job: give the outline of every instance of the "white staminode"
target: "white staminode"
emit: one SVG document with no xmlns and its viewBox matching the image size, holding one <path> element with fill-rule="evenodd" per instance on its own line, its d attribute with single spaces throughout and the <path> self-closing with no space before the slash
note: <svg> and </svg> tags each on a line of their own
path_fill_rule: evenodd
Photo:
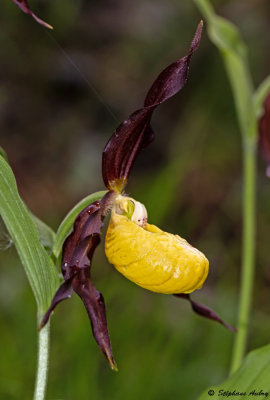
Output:
<svg viewBox="0 0 270 400">
<path fill-rule="evenodd" d="M 132 199 L 131 201 L 133 201 L 135 208 L 134 206 L 134 211 L 132 216 L 131 219 L 133 222 L 142 227 L 144 227 L 147 223 L 147 217 L 148 219 L 147 211 L 144 205 L 141 203 Z"/>
<path fill-rule="evenodd" d="M 116 199 L 115 205 L 115 209 L 116 213 L 120 214 L 124 214 L 133 222 L 142 227 L 144 227 L 147 223 L 147 217 L 148 217 L 146 208 L 143 204 L 137 201 L 132 198 L 119 195 Z"/>
</svg>

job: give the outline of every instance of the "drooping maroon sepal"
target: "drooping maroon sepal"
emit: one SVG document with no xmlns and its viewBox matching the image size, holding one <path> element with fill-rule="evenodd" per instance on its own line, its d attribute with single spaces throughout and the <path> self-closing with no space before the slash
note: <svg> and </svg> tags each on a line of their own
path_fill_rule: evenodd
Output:
<svg viewBox="0 0 270 400">
<path fill-rule="evenodd" d="M 12 0 L 23 12 L 31 16 L 40 24 L 45 27 L 51 29 L 53 29 L 53 27 L 35 15 L 30 8 L 27 0 Z"/>
<path fill-rule="evenodd" d="M 51 314 L 57 305 L 64 300 L 69 298 L 73 295 L 72 279 L 70 279 L 61 284 L 61 285 L 54 296 L 50 306 L 49 308 L 43 317 L 42 321 L 38 329 L 39 330 L 40 330 L 45 326 L 49 319 Z"/>
<path fill-rule="evenodd" d="M 270 177 L 270 93 L 269 93 L 264 103 L 264 112 L 259 122 L 259 141 L 261 150 L 267 164 L 266 173 L 267 176 Z"/>
<path fill-rule="evenodd" d="M 191 299 L 189 294 L 175 294 L 174 296 L 188 300 L 194 312 L 204 317 L 215 321 L 219 323 L 228 329 L 234 332 L 238 331 L 232 326 L 226 323 L 210 308 L 202 304 L 196 302 Z"/>
<path fill-rule="evenodd" d="M 112 192 L 108 192 L 101 201 L 97 201 L 88 206 L 79 214 L 74 223 L 73 231 L 67 238 L 63 246 L 62 263 L 62 271 L 65 282 L 60 286 L 53 299 L 50 307 L 44 316 L 40 326 L 40 330 L 46 324 L 54 308 L 62 301 L 72 296 L 73 291 L 80 296 L 84 304 L 90 320 L 94 337 L 110 364 L 111 368 L 117 370 L 117 367 L 113 357 L 107 326 L 105 304 L 102 294 L 93 286 L 90 273 L 92 257 L 96 248 L 100 242 L 100 235 L 103 225 L 103 221 L 110 207 L 115 194 Z"/>
<path fill-rule="evenodd" d="M 181 90 L 185 84 L 187 79 L 188 69 L 191 57 L 199 44 L 201 36 L 203 23 L 201 22 L 197 28 L 195 35 L 187 55 L 173 63 L 163 70 L 154 82 L 147 94 L 144 103 L 144 107 L 136 111 L 125 121 L 118 127 L 108 142 L 103 152 L 102 167 L 103 180 L 106 186 L 109 190 L 115 190 L 121 192 L 126 183 L 135 160 L 140 151 L 150 143 L 154 138 L 154 133 L 150 125 L 152 114 L 156 107 L 161 104 Z"/>
<path fill-rule="evenodd" d="M 90 276 L 90 268 L 82 270 L 77 274 L 73 280 L 73 288 L 75 292 L 79 295 L 83 302 L 89 317 L 91 324 L 93 335 L 96 341 L 100 348 L 103 352 L 107 359 L 110 365 L 113 370 L 117 370 L 117 366 L 114 359 L 107 327 L 106 312 L 105 304 L 103 296 L 93 285 Z"/>
</svg>

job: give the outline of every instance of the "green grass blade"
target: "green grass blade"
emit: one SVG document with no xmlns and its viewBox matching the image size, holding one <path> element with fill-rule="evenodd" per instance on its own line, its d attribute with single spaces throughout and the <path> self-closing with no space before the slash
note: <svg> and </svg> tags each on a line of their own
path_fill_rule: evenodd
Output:
<svg viewBox="0 0 270 400">
<path fill-rule="evenodd" d="M 250 74 L 249 65 L 247 57 L 247 49 L 237 29 L 232 23 L 221 17 L 215 14 L 214 10 L 208 0 L 194 0 L 194 1 L 206 19 L 209 38 L 218 48 L 221 52 L 228 75 L 231 85 L 235 102 L 237 115 L 243 137 L 253 137 L 257 131 L 257 123 L 254 105 L 252 100 L 253 92 L 253 86 Z"/>
<path fill-rule="evenodd" d="M 253 96 L 255 110 L 257 117 L 260 117 L 263 111 L 263 104 L 267 96 L 270 92 L 270 74 L 269 76 L 265 78 L 261 84 L 259 86 L 254 94 L 254 98 Z"/>
<path fill-rule="evenodd" d="M 225 397 L 236 398 L 240 398 L 243 400 L 254 398 L 265 398 L 266 396 L 262 394 L 259 395 L 260 390 L 265 393 L 270 393 L 270 344 L 253 351 L 248 354 L 240 368 L 227 380 L 217 386 L 209 388 L 200 396 L 198 400 L 216 400 Z M 238 395 L 225 396 L 223 393 L 228 391 L 233 393 L 234 391 L 246 394 Z"/>
<path fill-rule="evenodd" d="M 9 165 L 4 158 L 0 155 L 0 213 L 8 231 L 14 243 L 24 268 L 35 297 L 38 307 L 39 314 L 43 314 L 48 307 L 54 294 L 59 282 L 57 271 L 51 259 L 40 242 L 38 232 L 35 224 L 27 208 L 20 197 L 18 191 L 15 178 Z"/>
<path fill-rule="evenodd" d="M 254 103 L 254 92 L 247 55 L 247 49 L 237 29 L 232 23 L 221 17 L 215 14 L 214 10 L 211 4 L 208 0 L 194 0 L 194 1 L 207 20 L 208 36 L 221 52 L 232 90 L 240 129 L 242 135 L 243 149 L 243 230 L 242 263 L 238 322 L 238 332 L 235 338 L 235 343 L 232 358 L 232 371 L 236 371 L 241 364 L 246 348 L 248 328 L 248 320 L 250 315 L 255 266 L 255 238 L 256 216 L 255 210 L 256 178 L 256 144 L 258 133 L 257 112 Z"/>
<path fill-rule="evenodd" d="M 55 241 L 53 248 L 53 253 L 56 258 L 58 258 L 61 252 L 64 241 L 67 236 L 71 230 L 74 222 L 77 216 L 85 207 L 93 202 L 101 199 L 106 193 L 106 191 L 99 191 L 87 196 L 78 203 L 71 209 L 62 222 L 59 227 L 56 234 Z"/>
</svg>

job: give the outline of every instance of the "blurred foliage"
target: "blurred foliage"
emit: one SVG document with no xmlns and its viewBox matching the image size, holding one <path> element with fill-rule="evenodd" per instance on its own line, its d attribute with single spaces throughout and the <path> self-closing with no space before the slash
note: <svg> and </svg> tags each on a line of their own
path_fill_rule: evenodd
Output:
<svg viewBox="0 0 270 400">
<path fill-rule="evenodd" d="M 78 1 L 70 0 L 31 0 L 32 10 L 54 26 L 54 32 L 48 32 L 25 15 L 9 0 L 1 3 L 0 61 L 0 144 L 7 153 L 16 177 L 21 195 L 31 210 L 42 219 L 56 228 L 70 208 L 85 195 L 103 188 L 101 173 L 101 152 L 106 142 L 118 124 L 141 105 L 147 89 L 159 71 L 172 61 L 184 55 L 200 16 L 191 1 L 137 0 Z M 179 234 L 206 253 L 210 261 L 211 273 L 203 289 L 193 297 L 211 306 L 228 322 L 235 324 L 240 265 L 241 225 L 241 157 L 240 138 L 230 89 L 220 56 L 204 34 L 200 47 L 192 59 L 188 83 L 181 93 L 159 109 L 153 121 L 157 139 L 140 157 L 130 178 L 127 192 L 147 206 L 150 222 L 159 224 L 162 229 Z M 207 387 L 219 383 L 227 376 L 232 340 L 232 333 L 191 313 L 188 304 L 176 298 L 150 293 L 128 282 L 108 265 L 101 245 L 94 258 L 93 275 L 96 286 L 104 295 L 107 306 L 108 322 L 119 373 L 111 373 L 93 339 L 83 306 L 75 296 L 58 307 L 52 320 L 51 359 L 49 378 L 48 399 L 82 400 L 90 397 L 96 400 L 147 399 L 179 398 L 193 400 Z M 0 328 L 1 332 L 0 399 L 29 399 L 32 395 L 36 358 L 35 305 L 22 268 L 2 224 L 0 234 Z M 270 262 L 268 253 L 270 230 L 270 184 L 264 173 L 264 165 L 259 160 L 258 193 L 258 218 L 255 299 L 251 324 L 249 349 L 269 343 L 269 306 Z M 239 27 L 248 46 L 253 75 L 257 85 L 269 73 L 270 7 L 268 0 L 212 1 L 218 13 L 231 20 Z"/>
<path fill-rule="evenodd" d="M 212 390 L 213 400 L 217 400 L 224 392 L 227 393 L 241 393 L 241 398 L 245 400 L 253 397 L 251 396 L 261 396 L 268 397 L 270 388 L 270 383 L 269 379 L 270 371 L 270 345 L 268 345 L 252 351 L 247 355 L 240 367 L 235 373 L 230 376 L 227 380 L 217 387 L 211 388 Z M 198 400 L 209 400 L 209 390 L 206 390 Z"/>
</svg>

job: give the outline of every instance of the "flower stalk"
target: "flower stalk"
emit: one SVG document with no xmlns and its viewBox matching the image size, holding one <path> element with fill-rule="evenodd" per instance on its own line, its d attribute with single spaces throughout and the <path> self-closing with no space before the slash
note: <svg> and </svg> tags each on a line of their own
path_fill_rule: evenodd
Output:
<svg viewBox="0 0 270 400">
<path fill-rule="evenodd" d="M 255 210 L 256 204 L 255 196 L 256 190 L 256 148 L 257 148 L 255 136 L 244 141 L 243 152 L 243 231 L 242 254 L 242 264 L 240 288 L 240 294 L 238 314 L 238 332 L 235 339 L 232 356 L 231 369 L 231 373 L 237 370 L 240 366 L 244 357 L 247 344 L 249 321 L 251 310 L 252 297 L 255 268 L 255 240 L 256 218 Z"/>
<path fill-rule="evenodd" d="M 210 1 L 206 0 L 193 0 L 207 20 L 208 24 L 208 34 L 210 39 L 217 47 L 220 50 L 230 83 L 234 99 L 236 113 L 242 137 L 243 151 L 243 201 L 242 214 L 243 218 L 242 245 L 242 260 L 241 271 L 240 294 L 238 310 L 238 332 L 235 337 L 235 342 L 233 347 L 231 367 L 231 373 L 239 368 L 244 357 L 247 344 L 248 330 L 248 325 L 251 309 L 255 263 L 255 234 L 256 218 L 255 211 L 256 177 L 256 161 L 258 130 L 258 123 L 259 113 L 263 99 L 269 89 L 269 80 L 267 79 L 259 88 L 257 92 L 254 92 L 253 84 L 247 56 L 247 48 L 240 35 L 237 29 L 231 22 L 216 14 Z"/>
<path fill-rule="evenodd" d="M 50 326 L 50 322 L 38 333 L 38 355 L 37 372 L 35 386 L 35 390 L 33 400 L 45 400 L 48 371 L 49 353 L 49 342 Z"/>
</svg>

